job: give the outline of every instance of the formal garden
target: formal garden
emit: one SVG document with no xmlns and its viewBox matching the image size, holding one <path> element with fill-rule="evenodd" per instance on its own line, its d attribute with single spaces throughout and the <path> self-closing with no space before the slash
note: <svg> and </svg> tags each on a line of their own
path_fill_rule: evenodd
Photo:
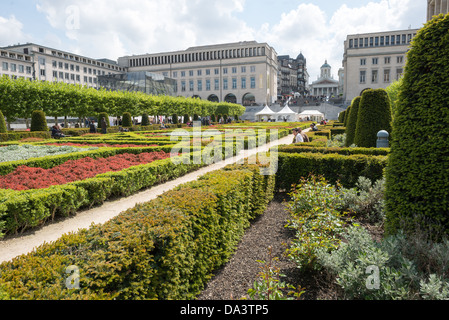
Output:
<svg viewBox="0 0 449 320">
<path fill-rule="evenodd" d="M 7 300 L 76 299 L 99 300 L 195 300 L 218 271 L 230 261 L 245 233 L 264 214 L 276 195 L 285 195 L 283 206 L 289 217 L 285 225 L 292 236 L 283 254 L 305 275 L 323 275 L 340 300 L 437 300 L 449 298 L 449 164 L 449 116 L 447 88 L 449 69 L 445 53 L 449 50 L 449 15 L 428 22 L 413 41 L 403 79 L 386 90 L 365 90 L 338 119 L 307 133 L 310 143 L 284 144 L 267 152 L 277 160 L 275 171 L 257 155 L 208 173 L 195 181 L 182 184 L 155 199 L 126 210 L 108 222 L 65 235 L 56 241 L 39 246 L 34 251 L 0 264 L 0 298 Z M 214 103 L 193 99 L 147 96 L 139 94 L 98 91 L 59 84 L 37 83 L 1 78 L 0 83 L 0 195 L 0 236 L 7 239 L 42 226 L 59 218 L 76 215 L 79 210 L 99 206 L 111 199 L 126 197 L 207 166 L 209 154 L 225 159 L 270 141 L 290 136 L 293 128 L 308 129 L 311 123 L 253 123 L 237 121 L 245 110 L 239 105 Z M 286 282 L 271 256 L 271 261 L 263 261 L 260 275 L 242 299 L 303 299 L 310 288 Z M 91 117 L 101 119 L 105 114 L 128 118 L 142 115 L 142 124 L 123 123 L 126 132 L 115 126 L 93 133 L 83 126 L 84 120 Z M 211 117 L 212 123 L 200 129 L 176 121 L 163 129 L 147 121 L 148 115 L 192 118 Z M 44 117 L 79 117 L 80 128 L 63 129 L 66 138 L 52 139 Z M 8 124 L 19 118 L 30 119 L 31 131 L 7 131 Z M 377 148 L 377 135 L 383 129 L 390 134 L 389 148 Z M 235 119 L 231 124 L 218 124 L 219 117 Z"/>
</svg>

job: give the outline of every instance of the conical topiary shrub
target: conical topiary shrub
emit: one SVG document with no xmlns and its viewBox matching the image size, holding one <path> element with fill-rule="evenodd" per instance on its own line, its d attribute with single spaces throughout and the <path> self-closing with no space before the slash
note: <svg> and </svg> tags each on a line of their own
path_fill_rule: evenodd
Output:
<svg viewBox="0 0 449 320">
<path fill-rule="evenodd" d="M 359 108 L 359 104 L 361 99 L 361 97 L 356 97 L 353 101 L 351 107 L 351 111 L 348 118 L 346 126 L 346 146 L 348 147 L 354 144 L 355 134 L 356 134 L 357 122 Z"/>
<path fill-rule="evenodd" d="M 173 114 L 172 117 L 172 123 L 174 124 L 178 124 L 179 120 L 178 122 L 178 115 L 177 114 Z"/>
<path fill-rule="evenodd" d="M 99 126 L 101 123 L 101 121 L 104 117 L 106 120 L 106 127 L 109 128 L 110 126 L 109 120 L 108 122 L 109 117 L 108 113 L 104 112 L 100 113 L 99 112 L 98 121 Z"/>
<path fill-rule="evenodd" d="M 150 124 L 150 122 L 148 114 L 146 114 L 146 113 L 142 115 L 141 127 L 142 126 L 149 126 Z"/>
<path fill-rule="evenodd" d="M 35 132 L 45 132 L 49 130 L 47 123 L 45 114 L 43 111 L 39 110 L 35 110 L 32 114 L 31 125 L 30 131 Z"/>
<path fill-rule="evenodd" d="M 130 113 L 129 112 L 125 112 L 123 115 L 122 126 L 128 128 L 132 127 L 133 125 L 132 121 L 132 117 Z"/>
<path fill-rule="evenodd" d="M 391 103 L 387 92 L 383 89 L 370 89 L 363 92 L 359 105 L 359 109 L 357 117 L 357 121 L 356 132 L 354 142 L 358 147 L 367 148 L 377 147 L 377 135 L 379 131 L 384 130 L 391 134 L 392 130 L 392 114 Z"/>
<path fill-rule="evenodd" d="M 7 133 L 7 128 L 5 119 L 3 114 L 0 110 L 0 133 Z"/>
<path fill-rule="evenodd" d="M 448 161 L 449 139 L 449 96 L 446 89 L 449 84 L 449 15 L 439 15 L 428 22 L 418 32 L 411 44 L 407 59 L 403 81 L 397 102 L 393 125 L 393 133 L 390 145 L 391 150 L 386 171 L 386 233 L 392 234 L 401 229 L 408 233 L 416 230 L 431 231 L 426 234 L 438 238 L 449 235 L 449 166 Z"/>
<path fill-rule="evenodd" d="M 348 107 L 345 113 L 344 123 L 344 127 L 348 126 L 347 125 L 350 114 L 351 113 L 352 105 Z"/>
</svg>

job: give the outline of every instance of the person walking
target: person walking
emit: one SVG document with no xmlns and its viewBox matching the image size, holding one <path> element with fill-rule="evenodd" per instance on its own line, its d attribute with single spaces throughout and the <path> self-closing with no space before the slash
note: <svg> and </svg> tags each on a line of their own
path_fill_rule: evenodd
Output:
<svg viewBox="0 0 449 320">
<path fill-rule="evenodd" d="M 103 117 L 101 121 L 101 123 L 102 133 L 105 134 L 107 133 L 107 125 L 105 117 Z"/>
</svg>

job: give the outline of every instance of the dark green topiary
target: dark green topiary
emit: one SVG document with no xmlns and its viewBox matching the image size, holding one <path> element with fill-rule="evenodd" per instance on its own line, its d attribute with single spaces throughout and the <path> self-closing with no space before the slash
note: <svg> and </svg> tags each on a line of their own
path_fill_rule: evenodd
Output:
<svg viewBox="0 0 449 320">
<path fill-rule="evenodd" d="M 108 113 L 104 112 L 100 113 L 99 112 L 98 118 L 98 122 L 99 126 L 101 123 L 101 121 L 104 117 L 106 120 L 106 127 L 109 128 L 110 126 L 109 120 L 108 122 L 109 117 Z"/>
<path fill-rule="evenodd" d="M 341 112 L 340 111 L 338 118 L 338 122 L 340 123 L 344 123 L 345 116 L 346 112 L 346 110 L 345 110 Z"/>
<path fill-rule="evenodd" d="M 133 126 L 132 119 L 132 117 L 130 113 L 126 112 L 123 115 L 122 126 L 126 128 L 129 128 Z"/>
<path fill-rule="evenodd" d="M 217 122 L 217 120 L 215 114 L 212 114 L 211 117 L 211 122 L 214 122 L 212 123 Z"/>
<path fill-rule="evenodd" d="M 146 114 L 146 113 L 142 115 L 141 127 L 142 126 L 149 126 L 150 124 L 150 122 L 148 114 Z"/>
<path fill-rule="evenodd" d="M 188 124 L 186 123 L 190 122 L 190 118 L 188 114 L 185 114 L 183 118 L 183 119 L 184 124 Z"/>
<path fill-rule="evenodd" d="M 345 113 L 344 124 L 345 128 L 347 125 L 347 123 L 351 112 L 352 106 L 349 106 L 346 111 Z"/>
<path fill-rule="evenodd" d="M 45 114 L 43 111 L 39 110 L 35 110 L 32 114 L 31 125 L 31 129 L 30 127 L 31 132 L 45 132 L 49 130 L 47 123 Z"/>
<path fill-rule="evenodd" d="M 4 116 L 2 112 L 0 110 L 0 133 L 7 133 L 7 128 Z"/>
<path fill-rule="evenodd" d="M 353 101 L 351 107 L 351 111 L 348 118 L 346 126 L 346 146 L 350 146 L 355 143 L 354 142 L 356 131 L 358 114 L 361 97 L 356 97 Z"/>
<path fill-rule="evenodd" d="M 178 115 L 177 114 L 173 114 L 172 117 L 172 123 L 174 124 L 178 124 L 179 120 L 178 122 Z"/>
<path fill-rule="evenodd" d="M 357 117 L 357 124 L 354 142 L 358 147 L 370 148 L 371 147 L 376 147 L 377 143 L 377 135 L 379 131 L 384 130 L 391 134 L 392 132 L 392 114 L 391 103 L 387 92 L 383 89 L 371 89 L 369 90 L 365 90 L 359 104 L 359 109 Z"/>
<path fill-rule="evenodd" d="M 421 221 L 418 228 L 432 231 L 431 235 L 436 236 L 438 230 L 448 235 L 449 229 L 449 97 L 448 91 L 449 85 L 449 16 L 440 15 L 427 23 L 418 33 L 412 42 L 408 57 L 402 86 L 397 103 L 393 126 L 393 138 L 391 142 L 391 152 L 386 173 L 386 230 L 389 235 L 400 229 L 411 231 L 415 230 L 417 221 Z"/>
</svg>

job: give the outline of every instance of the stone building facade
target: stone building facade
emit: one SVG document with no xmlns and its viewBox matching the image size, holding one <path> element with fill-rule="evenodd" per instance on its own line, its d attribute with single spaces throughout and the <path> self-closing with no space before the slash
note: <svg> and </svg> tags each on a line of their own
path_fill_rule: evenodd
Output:
<svg viewBox="0 0 449 320">
<path fill-rule="evenodd" d="M 278 64 L 276 51 L 266 43 L 259 43 L 254 41 L 193 47 L 183 51 L 127 56 L 118 58 L 119 67 L 127 68 L 129 72 L 135 72 L 144 71 L 161 74 L 176 81 L 175 91 L 177 96 L 194 97 L 211 101 L 237 103 L 245 106 L 276 103 L 278 89 Z"/>
</svg>

